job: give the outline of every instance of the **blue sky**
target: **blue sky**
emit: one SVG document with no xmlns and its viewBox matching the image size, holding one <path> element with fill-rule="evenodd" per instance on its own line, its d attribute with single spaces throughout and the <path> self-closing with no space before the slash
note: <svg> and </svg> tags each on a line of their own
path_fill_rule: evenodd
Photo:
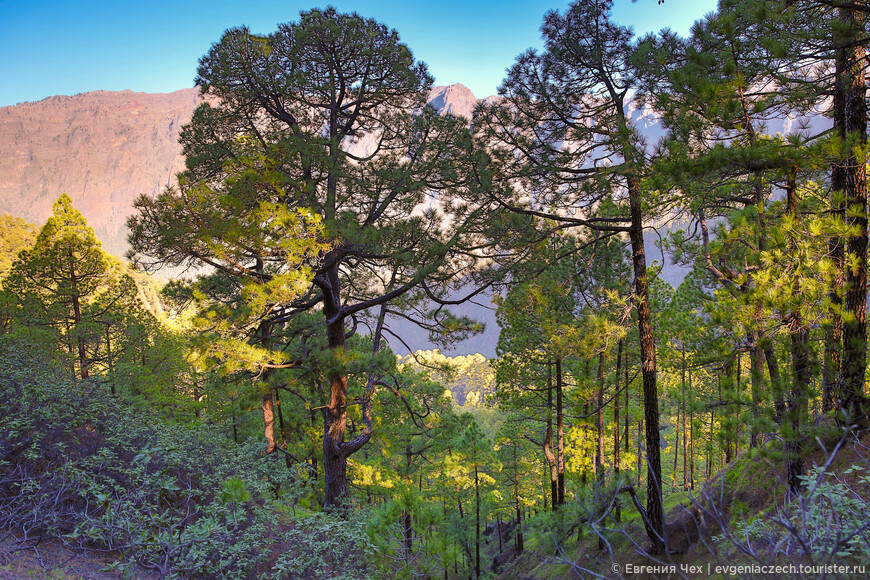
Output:
<svg viewBox="0 0 870 580">
<path fill-rule="evenodd" d="M 540 45 L 539 27 L 546 10 L 562 10 L 570 3 L 562 0 L 426 0 L 333 0 L 329 2 L 286 0 L 194 0 L 126 2 L 122 0 L 0 0 L 0 107 L 55 95 L 100 90 L 133 90 L 149 92 L 167 92 L 192 86 L 198 60 L 227 28 L 244 24 L 259 34 L 273 32 L 277 24 L 297 20 L 299 11 L 331 4 L 341 11 L 355 11 L 395 28 L 417 57 L 427 63 L 438 84 L 465 83 L 479 98 L 494 94 L 505 70 L 524 49 Z M 668 0 L 660 5 L 654 0 L 614 0 L 614 20 L 634 27 L 636 34 L 658 31 L 665 26 L 685 35 L 693 22 L 716 8 L 716 0 Z"/>
</svg>

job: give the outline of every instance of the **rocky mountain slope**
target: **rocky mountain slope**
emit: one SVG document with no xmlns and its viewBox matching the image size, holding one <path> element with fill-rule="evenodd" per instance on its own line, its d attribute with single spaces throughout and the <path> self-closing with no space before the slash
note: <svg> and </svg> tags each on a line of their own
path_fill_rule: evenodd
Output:
<svg viewBox="0 0 870 580">
<path fill-rule="evenodd" d="M 123 255 L 125 244 L 124 223 L 132 211 L 132 202 L 141 193 L 154 194 L 171 182 L 175 173 L 184 166 L 177 140 L 182 125 L 188 121 L 200 99 L 197 89 L 186 89 L 167 94 L 98 91 L 71 96 L 54 96 L 41 101 L 0 108 L 0 210 L 41 224 L 50 213 L 52 205 L 61 193 L 69 194 L 78 209 L 83 213 L 109 250 Z"/>
<path fill-rule="evenodd" d="M 122 255 L 126 248 L 125 221 L 132 211 L 132 202 L 142 193 L 155 194 L 171 182 L 184 163 L 177 140 L 181 127 L 188 122 L 194 109 L 201 100 L 197 89 L 191 88 L 165 94 L 97 91 L 71 96 L 54 96 L 41 101 L 0 108 L 0 211 L 38 223 L 45 222 L 53 203 L 61 193 L 67 193 L 111 252 Z M 438 111 L 470 117 L 477 100 L 468 88 L 458 85 L 433 87 L 428 99 Z"/>
</svg>

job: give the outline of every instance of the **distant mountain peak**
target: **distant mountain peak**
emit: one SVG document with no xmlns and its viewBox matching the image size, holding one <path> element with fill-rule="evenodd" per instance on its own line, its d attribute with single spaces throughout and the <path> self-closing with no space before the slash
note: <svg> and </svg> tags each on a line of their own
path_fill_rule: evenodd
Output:
<svg viewBox="0 0 870 580">
<path fill-rule="evenodd" d="M 470 89 L 459 83 L 446 86 L 436 86 L 431 89 L 427 99 L 429 105 L 436 109 L 440 114 L 464 117 L 471 121 L 474 109 L 478 105 L 478 100 Z"/>
</svg>

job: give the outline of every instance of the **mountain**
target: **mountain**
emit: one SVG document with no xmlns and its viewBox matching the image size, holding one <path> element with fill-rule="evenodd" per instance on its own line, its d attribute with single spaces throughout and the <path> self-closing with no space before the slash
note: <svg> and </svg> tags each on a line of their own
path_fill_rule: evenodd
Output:
<svg viewBox="0 0 870 580">
<path fill-rule="evenodd" d="M 436 86 L 431 89 L 427 99 L 428 104 L 436 109 L 439 113 L 452 115 L 457 117 L 461 116 L 471 120 L 473 111 L 479 101 L 475 96 L 470 89 L 461 84 L 457 83 L 449 86 Z"/>
<path fill-rule="evenodd" d="M 127 251 L 125 219 L 133 212 L 132 203 L 142 193 L 153 195 L 174 182 L 175 174 L 185 166 L 178 139 L 182 126 L 189 121 L 195 108 L 201 101 L 198 89 L 191 88 L 164 94 L 98 91 L 69 96 L 52 96 L 41 101 L 0 108 L 0 211 L 42 225 L 50 214 L 54 200 L 66 192 L 94 229 L 107 251 L 120 256 Z M 427 101 L 440 112 L 470 118 L 478 100 L 466 86 L 456 85 L 432 87 Z M 486 333 L 453 350 L 457 352 L 482 352 L 490 357 L 494 352 L 497 329 L 491 314 L 478 309 L 471 314 L 490 319 Z M 403 328 L 401 332 L 415 348 L 432 348 L 424 333 L 415 327 Z"/>
<path fill-rule="evenodd" d="M 175 174 L 185 165 L 177 139 L 182 126 L 189 121 L 195 108 L 201 101 L 198 89 L 191 88 L 163 94 L 97 91 L 71 96 L 54 96 L 41 101 L 0 108 L 0 211 L 40 224 L 50 215 L 52 205 L 61 193 L 67 193 L 94 229 L 107 251 L 120 256 L 127 251 L 125 219 L 133 212 L 132 203 L 142 193 L 154 195 L 174 181 Z M 441 113 L 470 118 L 478 101 L 470 89 L 460 84 L 433 87 L 427 97 L 428 103 Z M 498 333 L 493 314 L 480 306 L 462 305 L 454 310 L 487 321 L 487 331 L 445 352 L 456 354 L 478 352 L 493 356 Z M 627 112 L 635 125 L 641 127 L 650 144 L 654 144 L 662 132 L 658 118 L 649 107 L 632 103 Z M 414 336 L 412 347 L 426 349 L 434 347 L 420 330 L 396 321 L 393 328 L 405 336 Z M 670 283 L 678 284 L 685 272 L 668 264 L 661 275 Z M 659 235 L 651 231 L 647 233 L 648 261 L 663 259 L 653 246 Z M 781 124 L 791 126 L 796 120 L 787 117 Z M 489 103 L 498 96 L 485 99 Z M 665 230 L 674 225 L 663 225 Z"/>
<path fill-rule="evenodd" d="M 95 230 L 108 251 L 122 255 L 126 248 L 125 221 L 132 212 L 132 202 L 140 193 L 154 194 L 173 181 L 174 176 L 183 166 L 178 136 L 181 128 L 191 117 L 193 110 L 200 101 L 198 89 L 185 89 L 167 94 L 151 94 L 128 91 L 117 92 L 99 91 L 70 96 L 54 96 L 41 101 L 0 108 L 0 211 L 42 224 L 51 212 L 52 205 L 61 193 L 67 193 Z"/>
<path fill-rule="evenodd" d="M 153 195 L 174 181 L 175 175 L 184 165 L 178 138 L 181 127 L 190 120 L 194 109 L 201 101 L 198 89 L 191 88 L 164 94 L 98 91 L 69 96 L 54 96 L 38 101 L 0 108 L 0 211 L 40 224 L 50 215 L 53 202 L 63 193 L 67 193 L 94 229 L 108 251 L 122 256 L 127 248 L 125 223 L 136 197 L 142 193 Z M 468 88 L 458 84 L 432 88 L 427 100 L 439 111 L 469 118 L 477 100 Z"/>
</svg>

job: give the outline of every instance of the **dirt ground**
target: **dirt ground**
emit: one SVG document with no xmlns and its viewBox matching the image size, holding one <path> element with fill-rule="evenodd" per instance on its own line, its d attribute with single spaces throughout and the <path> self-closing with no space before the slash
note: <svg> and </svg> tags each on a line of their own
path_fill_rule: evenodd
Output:
<svg viewBox="0 0 870 580">
<path fill-rule="evenodd" d="M 118 560 L 117 556 L 100 556 L 72 551 L 58 541 L 41 542 L 35 547 L 23 548 L 13 541 L 7 541 L 0 545 L 0 580 L 115 580 L 123 577 L 118 573 L 109 570 L 110 563 Z M 143 572 L 134 576 L 138 580 L 151 580 L 157 577 Z"/>
</svg>

